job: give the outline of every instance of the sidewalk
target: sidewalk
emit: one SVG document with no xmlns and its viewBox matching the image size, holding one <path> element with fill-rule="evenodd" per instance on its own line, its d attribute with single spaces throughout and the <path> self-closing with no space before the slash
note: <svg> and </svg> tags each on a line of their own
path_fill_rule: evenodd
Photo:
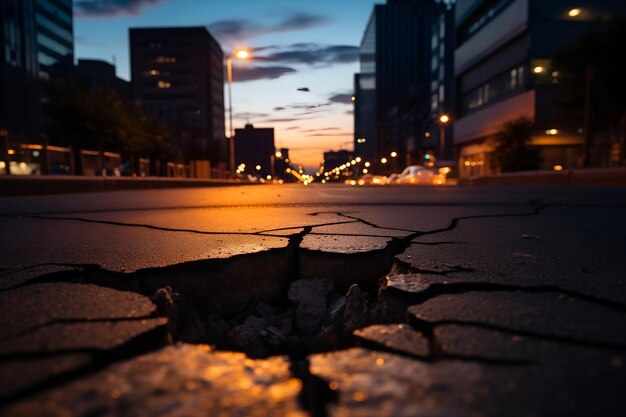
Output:
<svg viewBox="0 0 626 417">
<path fill-rule="evenodd" d="M 583 187 L 587 186 L 616 187 L 626 187 L 626 168 L 619 167 L 617 168 L 598 168 L 574 169 L 559 171 L 532 171 L 508 173 L 487 176 L 463 178 L 458 178 L 458 185 L 523 185 L 562 186 Z"/>
<path fill-rule="evenodd" d="M 0 196 L 15 196 L 34 195 L 80 193 L 107 191 L 134 190 L 199 187 L 229 186 L 236 185 L 251 185 L 251 182 L 242 180 L 174 178 L 164 177 L 95 177 L 73 176 L 17 176 L 0 176 Z"/>
</svg>

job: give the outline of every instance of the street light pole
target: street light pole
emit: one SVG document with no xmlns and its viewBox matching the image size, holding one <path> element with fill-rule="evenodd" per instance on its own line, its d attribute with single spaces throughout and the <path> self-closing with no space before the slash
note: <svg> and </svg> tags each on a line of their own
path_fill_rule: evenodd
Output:
<svg viewBox="0 0 626 417">
<path fill-rule="evenodd" d="M 229 55 L 226 60 L 227 68 L 228 93 L 229 107 L 229 136 L 230 134 L 229 142 L 229 164 L 230 173 L 232 178 L 236 178 L 235 169 L 235 154 L 234 131 L 233 127 L 232 88 L 233 77 L 232 64 L 232 59 L 235 58 L 242 60 L 247 60 L 250 56 L 249 50 L 239 49 L 233 55 Z"/>
<path fill-rule="evenodd" d="M 446 114 L 442 114 L 439 119 L 440 125 L 440 149 L 438 158 L 439 160 L 443 160 L 444 159 L 445 137 L 445 128 L 447 124 L 450 120 L 449 116 Z"/>
<path fill-rule="evenodd" d="M 229 117 L 229 169 L 231 178 L 235 178 L 235 154 L 234 133 L 232 115 L 232 57 L 230 56 L 226 59 L 227 65 L 227 71 L 228 91 L 229 111 L 228 109 Z"/>
</svg>

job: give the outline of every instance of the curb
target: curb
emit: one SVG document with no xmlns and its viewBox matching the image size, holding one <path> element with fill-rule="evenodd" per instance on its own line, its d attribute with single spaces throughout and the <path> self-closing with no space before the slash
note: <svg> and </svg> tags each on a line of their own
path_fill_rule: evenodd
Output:
<svg viewBox="0 0 626 417">
<path fill-rule="evenodd" d="M 626 187 L 626 168 L 590 168 L 586 169 L 574 169 L 562 171 L 530 171 L 487 176 L 463 178 L 458 178 L 458 185 L 490 185 L 511 186 L 522 185 L 580 187 Z"/>
<path fill-rule="evenodd" d="M 175 188 L 207 187 L 226 186 L 255 185 L 255 183 L 241 180 L 222 180 L 200 179 L 144 177 L 140 178 L 132 177 L 91 177 L 69 176 L 2 176 L 0 180 L 0 196 L 20 196 L 35 195 L 81 193 L 132 190 L 141 190 Z"/>
</svg>

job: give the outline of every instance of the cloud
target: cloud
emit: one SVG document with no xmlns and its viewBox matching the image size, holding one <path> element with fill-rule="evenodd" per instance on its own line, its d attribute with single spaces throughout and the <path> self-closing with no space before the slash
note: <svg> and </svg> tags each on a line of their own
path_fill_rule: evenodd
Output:
<svg viewBox="0 0 626 417">
<path fill-rule="evenodd" d="M 330 103 L 334 103 L 347 104 L 352 105 L 352 95 L 350 94 L 335 94 L 329 98 Z"/>
<path fill-rule="evenodd" d="M 258 122 L 260 123 L 285 123 L 302 120 L 304 118 L 271 118 L 260 121 Z"/>
<path fill-rule="evenodd" d="M 337 127 L 328 127 L 326 128 L 314 129 L 310 129 L 302 130 L 299 132 L 305 133 L 318 132 L 322 131 L 339 130 L 339 128 Z"/>
<path fill-rule="evenodd" d="M 306 135 L 309 137 L 329 137 L 348 136 L 353 136 L 353 133 L 347 132 L 339 132 L 337 133 L 317 133 Z"/>
<path fill-rule="evenodd" d="M 144 8 L 147 7 L 154 6 L 166 0 L 74 0 L 74 13 L 76 17 L 109 17 L 122 15 L 124 14 L 139 15 Z"/>
<path fill-rule="evenodd" d="M 239 119 L 247 119 L 260 118 L 269 117 L 269 114 L 265 113 L 244 112 L 242 113 L 235 113 L 232 117 Z"/>
<path fill-rule="evenodd" d="M 237 19 L 223 20 L 211 23 L 207 27 L 212 34 L 222 42 L 227 43 L 234 41 L 240 41 L 264 35 L 286 32 L 304 30 L 325 25 L 329 20 L 327 17 L 308 13 L 298 12 L 286 16 L 285 18 L 272 24 L 259 24 L 247 19 Z"/>
<path fill-rule="evenodd" d="M 234 77 L 233 78 L 233 82 L 243 82 L 264 79 L 275 79 L 288 74 L 296 72 L 293 68 L 281 66 L 269 66 L 265 67 L 257 66 L 243 66 L 238 68 Z"/>
<path fill-rule="evenodd" d="M 284 49 L 269 53 L 268 55 L 255 56 L 255 60 L 270 62 L 275 62 L 312 65 L 345 64 L 357 62 L 359 58 L 359 49 L 357 46 L 345 45 L 327 45 L 312 43 L 297 43 L 289 46 Z"/>
<path fill-rule="evenodd" d="M 291 126 L 289 127 L 288 127 L 284 130 L 296 130 L 301 128 L 298 126 Z"/>
</svg>

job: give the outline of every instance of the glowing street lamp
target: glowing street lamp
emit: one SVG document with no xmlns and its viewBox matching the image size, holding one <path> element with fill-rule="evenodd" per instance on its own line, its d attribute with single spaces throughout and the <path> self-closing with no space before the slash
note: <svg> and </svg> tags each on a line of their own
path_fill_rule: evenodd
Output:
<svg viewBox="0 0 626 417">
<path fill-rule="evenodd" d="M 235 154 L 234 133 L 232 117 L 233 113 L 232 104 L 232 59 L 245 60 L 250 58 L 250 51 L 243 49 L 238 49 L 233 55 L 226 58 L 227 68 L 228 93 L 229 105 L 229 151 L 230 155 L 229 162 L 229 169 L 232 177 L 235 177 Z"/>
<path fill-rule="evenodd" d="M 439 117 L 440 127 L 440 146 L 439 159 L 443 160 L 445 141 L 445 129 L 446 125 L 450 122 L 450 118 L 448 115 L 444 113 Z"/>
</svg>

